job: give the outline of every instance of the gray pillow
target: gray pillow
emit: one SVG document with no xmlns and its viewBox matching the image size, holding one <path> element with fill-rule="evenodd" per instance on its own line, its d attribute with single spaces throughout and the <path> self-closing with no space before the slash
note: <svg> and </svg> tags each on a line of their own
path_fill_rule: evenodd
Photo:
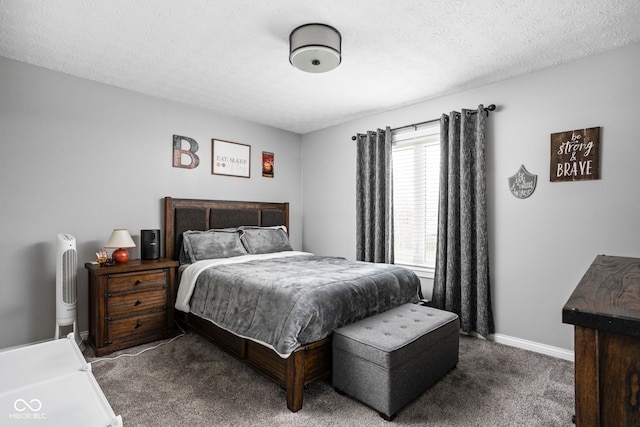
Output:
<svg viewBox="0 0 640 427">
<path fill-rule="evenodd" d="M 219 230 L 213 229 L 206 231 L 185 231 L 183 234 L 183 246 L 186 257 L 192 263 L 197 261 L 209 259 L 226 258 L 248 254 L 240 240 L 240 232 L 234 229 L 225 229 Z"/>
<path fill-rule="evenodd" d="M 240 239 L 249 254 L 258 254 L 271 253 L 285 251 L 293 251 L 289 239 L 284 226 L 265 227 L 258 227 L 242 226 L 237 228 L 242 232 Z"/>
</svg>

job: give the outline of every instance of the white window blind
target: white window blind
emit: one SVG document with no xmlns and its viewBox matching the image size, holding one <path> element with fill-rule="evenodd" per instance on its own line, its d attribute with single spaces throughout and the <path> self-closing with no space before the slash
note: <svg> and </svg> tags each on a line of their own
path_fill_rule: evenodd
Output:
<svg viewBox="0 0 640 427">
<path fill-rule="evenodd" d="M 416 130 L 412 129 L 392 134 L 393 187 L 394 243 L 394 251 L 395 263 L 432 270 L 435 266 L 437 230 L 440 162 L 440 126 L 439 121 L 421 126 Z"/>
</svg>

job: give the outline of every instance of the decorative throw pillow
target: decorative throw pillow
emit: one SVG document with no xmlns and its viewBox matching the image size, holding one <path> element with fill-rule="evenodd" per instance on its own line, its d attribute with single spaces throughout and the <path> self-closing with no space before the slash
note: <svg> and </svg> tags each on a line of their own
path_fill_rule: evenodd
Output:
<svg viewBox="0 0 640 427">
<path fill-rule="evenodd" d="M 264 227 L 257 227 L 243 226 L 238 228 L 242 233 L 240 238 L 242 243 L 249 254 L 258 254 L 271 253 L 285 251 L 293 251 L 286 231 L 286 227 L 282 226 Z"/>
<path fill-rule="evenodd" d="M 248 254 L 240 240 L 240 232 L 235 229 L 223 229 L 221 230 L 213 229 L 206 231 L 185 231 L 183 234 L 183 246 L 186 256 L 192 263 L 198 261 L 208 259 L 226 258 Z"/>
</svg>

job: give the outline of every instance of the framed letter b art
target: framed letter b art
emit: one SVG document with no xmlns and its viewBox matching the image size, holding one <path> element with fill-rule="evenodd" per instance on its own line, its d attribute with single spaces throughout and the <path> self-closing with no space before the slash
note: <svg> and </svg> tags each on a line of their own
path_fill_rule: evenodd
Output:
<svg viewBox="0 0 640 427">
<path fill-rule="evenodd" d="M 251 147 L 248 145 L 221 140 L 212 139 L 212 174 L 250 178 L 250 169 Z"/>
</svg>

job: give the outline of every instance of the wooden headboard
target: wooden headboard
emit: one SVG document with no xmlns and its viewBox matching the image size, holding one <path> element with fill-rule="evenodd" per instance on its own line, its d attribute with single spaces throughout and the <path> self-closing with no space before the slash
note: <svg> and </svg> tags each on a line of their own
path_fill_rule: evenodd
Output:
<svg viewBox="0 0 640 427">
<path fill-rule="evenodd" d="M 252 202 L 188 199 L 180 199 L 165 197 L 164 206 L 165 257 L 174 260 L 178 260 L 182 239 L 182 232 L 189 230 L 198 230 L 202 231 L 215 228 L 225 228 L 243 226 L 262 226 L 285 225 L 289 231 L 289 203 Z"/>
</svg>

